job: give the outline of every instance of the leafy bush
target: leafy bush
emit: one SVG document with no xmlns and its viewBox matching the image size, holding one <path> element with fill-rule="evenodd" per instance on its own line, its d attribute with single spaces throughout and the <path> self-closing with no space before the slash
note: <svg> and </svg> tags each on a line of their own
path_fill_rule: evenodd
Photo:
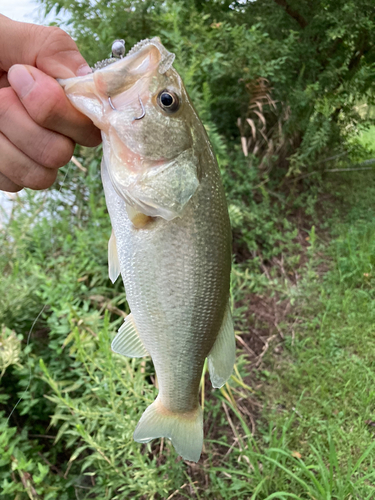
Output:
<svg viewBox="0 0 375 500">
<path fill-rule="evenodd" d="M 141 39 L 159 35 L 167 48 L 176 53 L 176 64 L 199 111 L 205 110 L 204 119 L 207 124 L 211 123 L 222 137 L 229 169 L 233 161 L 231 153 L 235 144 L 239 147 L 240 143 L 251 164 L 267 172 L 277 165 L 273 175 L 280 176 L 280 166 L 284 172 L 295 173 L 311 168 L 323 155 L 330 157 L 337 151 L 362 151 L 358 144 L 352 140 L 358 133 L 359 126 L 371 123 L 370 114 L 361 114 L 359 104 L 371 105 L 374 101 L 374 79 L 375 45 L 374 6 L 371 0 L 349 1 L 333 0 L 312 2 L 279 0 L 236 1 L 170 0 L 163 2 L 152 0 L 126 0 L 96 3 L 94 8 L 89 0 L 40 0 L 47 12 L 54 8 L 63 9 L 70 19 L 68 27 L 90 64 L 107 57 L 112 41 L 117 38 L 125 38 L 128 48 Z"/>
</svg>

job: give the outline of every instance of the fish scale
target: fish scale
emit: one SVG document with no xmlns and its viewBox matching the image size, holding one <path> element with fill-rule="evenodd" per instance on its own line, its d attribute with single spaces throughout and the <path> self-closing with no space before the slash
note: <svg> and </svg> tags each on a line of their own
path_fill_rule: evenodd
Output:
<svg viewBox="0 0 375 500">
<path fill-rule="evenodd" d="M 112 343 L 113 350 L 124 355 L 139 357 L 150 354 L 158 379 L 159 393 L 157 399 L 144 412 L 134 433 L 134 439 L 139 442 L 147 442 L 157 437 L 168 437 L 180 455 L 185 459 L 197 461 L 201 453 L 203 436 L 203 418 L 199 403 L 199 385 L 206 357 L 213 387 L 221 387 L 229 377 L 233 367 L 235 352 L 234 332 L 229 306 L 231 254 L 231 232 L 225 196 L 217 163 L 207 136 L 178 74 L 172 67 L 174 56 L 163 47 L 159 39 L 155 38 L 138 43 L 124 59 L 99 68 L 94 74 L 60 82 L 74 105 L 92 119 L 102 129 L 103 145 L 102 180 L 113 231 L 109 244 L 109 274 L 113 281 L 120 270 L 131 312 Z M 136 94 L 145 112 L 141 119 L 134 119 L 134 98 Z M 177 103 L 173 112 L 163 108 L 161 97 L 164 91 L 169 95 L 167 102 Z M 109 92 L 112 100 L 108 106 Z"/>
</svg>

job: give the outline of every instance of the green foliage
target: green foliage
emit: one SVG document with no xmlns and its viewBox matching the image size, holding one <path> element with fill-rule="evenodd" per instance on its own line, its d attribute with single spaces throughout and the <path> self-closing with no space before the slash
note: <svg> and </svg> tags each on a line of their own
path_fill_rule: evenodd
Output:
<svg viewBox="0 0 375 500">
<path fill-rule="evenodd" d="M 344 500 L 374 497 L 374 448 L 372 442 L 374 283 L 374 195 L 368 175 L 352 177 L 340 184 L 326 176 L 326 191 L 336 197 L 329 224 L 336 238 L 329 248 L 322 239 L 322 214 L 314 209 L 321 189 L 320 176 L 310 176 L 312 169 L 326 169 L 320 159 L 346 150 L 356 162 L 366 156 L 372 128 L 365 142 L 356 138 L 358 126 L 371 123 L 371 113 L 362 113 L 359 108 L 373 103 L 374 34 L 372 2 L 327 0 L 317 2 L 269 0 L 244 1 L 165 0 L 105 1 L 42 0 L 47 10 L 55 6 L 71 14 L 70 30 L 90 64 L 107 56 L 112 40 L 125 37 L 128 48 L 144 37 L 157 36 L 176 54 L 176 64 L 215 148 L 223 177 L 234 235 L 234 260 L 232 286 L 237 334 L 247 334 L 252 318 L 248 302 L 256 294 L 261 303 L 269 295 L 288 299 L 296 310 L 292 336 L 285 336 L 283 357 L 266 355 L 262 372 L 252 374 L 256 391 L 246 383 L 250 367 L 242 352 L 230 383 L 220 391 L 205 390 L 205 448 L 201 462 L 194 467 L 178 459 L 168 440 L 140 446 L 131 437 L 141 413 L 156 395 L 152 362 L 123 358 L 110 352 L 110 341 L 129 310 L 120 280 L 113 286 L 107 277 L 107 241 L 111 230 L 99 176 L 100 149 L 76 151 L 85 171 L 69 166 L 60 172 L 57 185 L 47 193 L 25 192 L 16 204 L 8 227 L 0 229 L 0 484 L 2 500 L 97 498 L 110 500 L 188 498 L 269 500 L 274 499 Z M 256 415 L 257 432 L 253 435 L 250 424 L 235 402 L 262 399 L 265 408 Z M 302 237 L 295 220 L 304 219 Z"/>
<path fill-rule="evenodd" d="M 275 411 L 272 418 L 277 428 L 285 419 L 285 414 L 294 413 L 299 424 L 289 428 L 289 446 L 298 451 L 303 458 L 322 455 L 322 445 L 334 449 L 335 460 L 328 459 L 328 463 L 347 463 L 341 473 L 331 471 L 331 477 L 340 481 L 330 490 L 333 498 L 354 498 L 372 498 L 374 494 L 373 464 L 374 452 L 372 445 L 373 408 L 371 402 L 373 398 L 375 346 L 373 332 L 374 318 L 373 259 L 374 252 L 373 243 L 375 236 L 372 173 L 352 174 L 330 185 L 345 203 L 347 214 L 343 217 L 343 208 L 332 213 L 330 223 L 336 237 L 327 249 L 317 233 L 315 236 L 315 247 L 309 267 L 309 273 L 299 287 L 300 306 L 299 335 L 294 338 L 288 338 L 284 344 L 287 354 L 284 361 L 275 365 L 273 359 L 268 368 L 272 378 L 265 392 L 265 401 L 272 400 L 275 408 L 284 408 L 283 412 Z M 323 248 L 331 258 L 330 269 L 327 273 L 323 271 L 325 264 L 321 258 Z M 366 459 L 359 467 L 353 464 L 362 457 Z M 295 362 L 288 362 L 291 357 Z"/>
<path fill-rule="evenodd" d="M 69 16 L 68 29 L 77 41 L 80 49 L 91 64 L 108 56 L 112 40 L 125 37 L 128 48 L 141 39 L 159 35 L 167 48 L 176 53 L 176 65 L 204 121 L 210 129 L 218 132 L 222 138 L 218 152 L 224 153 L 225 163 L 230 169 L 234 160 L 232 153 L 234 146 L 240 147 L 240 134 L 243 149 L 248 156 L 247 163 L 268 171 L 277 164 L 272 176 L 280 177 L 280 166 L 283 173 L 296 174 L 313 166 L 322 155 L 331 156 L 336 150 L 366 154 L 356 140 L 359 124 L 371 123 L 370 113 L 361 113 L 359 104 L 371 105 L 374 101 L 374 81 L 375 45 L 374 6 L 372 0 L 334 0 L 309 2 L 298 0 L 290 3 L 276 0 L 228 1 L 169 0 L 162 2 L 154 0 L 97 1 L 94 8 L 89 0 L 40 0 L 47 12 L 53 8 L 62 9 Z"/>
<path fill-rule="evenodd" d="M 288 435 L 291 431 L 295 417 L 293 416 L 285 419 L 278 436 L 273 428 L 268 429 L 268 436 L 269 444 L 261 452 L 256 441 L 251 437 L 240 441 L 240 449 L 234 450 L 238 457 L 238 463 L 244 460 L 249 464 L 247 473 L 242 467 L 216 467 L 212 470 L 232 475 L 232 484 L 228 491 L 236 491 L 240 498 L 260 499 L 264 500 L 293 498 L 298 500 L 312 498 L 319 500 L 333 499 L 360 498 L 362 493 L 371 493 L 366 498 L 370 499 L 373 492 L 373 487 L 366 489 L 362 486 L 375 478 L 375 474 L 372 469 L 373 459 L 369 458 L 375 447 L 374 443 L 365 450 L 353 464 L 350 458 L 346 471 L 340 466 L 335 445 L 330 435 L 316 446 L 311 445 L 307 464 L 299 452 L 286 451 L 288 440 Z M 246 437 L 251 436 L 251 432 L 241 416 L 237 413 Z M 364 464 L 368 464 L 369 474 L 361 473 Z M 244 447 L 247 451 L 241 451 Z"/>
</svg>

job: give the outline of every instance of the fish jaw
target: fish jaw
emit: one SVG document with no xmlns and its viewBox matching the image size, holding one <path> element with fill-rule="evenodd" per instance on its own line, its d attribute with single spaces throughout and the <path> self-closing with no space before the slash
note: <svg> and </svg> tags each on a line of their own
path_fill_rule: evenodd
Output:
<svg viewBox="0 0 375 500">
<path fill-rule="evenodd" d="M 164 81 L 162 75 L 171 67 L 175 55 L 165 50 L 158 37 L 140 43 L 137 51 L 135 46 L 125 57 L 85 76 L 57 80 L 74 106 L 91 119 L 97 127 L 104 132 L 108 132 L 108 125 L 116 115 L 112 112 L 126 109 L 130 101 L 136 101 L 135 111 L 132 115 L 132 120 L 139 115 L 139 103 L 137 97 L 141 96 L 143 100 L 148 100 L 143 90 L 150 87 L 150 80 Z M 122 115 L 120 121 L 127 117 Z"/>
</svg>

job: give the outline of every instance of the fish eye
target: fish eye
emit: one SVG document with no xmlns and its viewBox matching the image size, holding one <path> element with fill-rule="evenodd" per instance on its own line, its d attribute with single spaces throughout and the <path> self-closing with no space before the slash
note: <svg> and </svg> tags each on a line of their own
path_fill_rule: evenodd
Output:
<svg viewBox="0 0 375 500">
<path fill-rule="evenodd" d="M 167 90 L 162 90 L 159 94 L 157 98 L 158 105 L 165 111 L 169 113 L 171 113 L 175 112 L 179 109 L 180 105 L 180 103 L 178 97 L 174 92 Z"/>
</svg>

